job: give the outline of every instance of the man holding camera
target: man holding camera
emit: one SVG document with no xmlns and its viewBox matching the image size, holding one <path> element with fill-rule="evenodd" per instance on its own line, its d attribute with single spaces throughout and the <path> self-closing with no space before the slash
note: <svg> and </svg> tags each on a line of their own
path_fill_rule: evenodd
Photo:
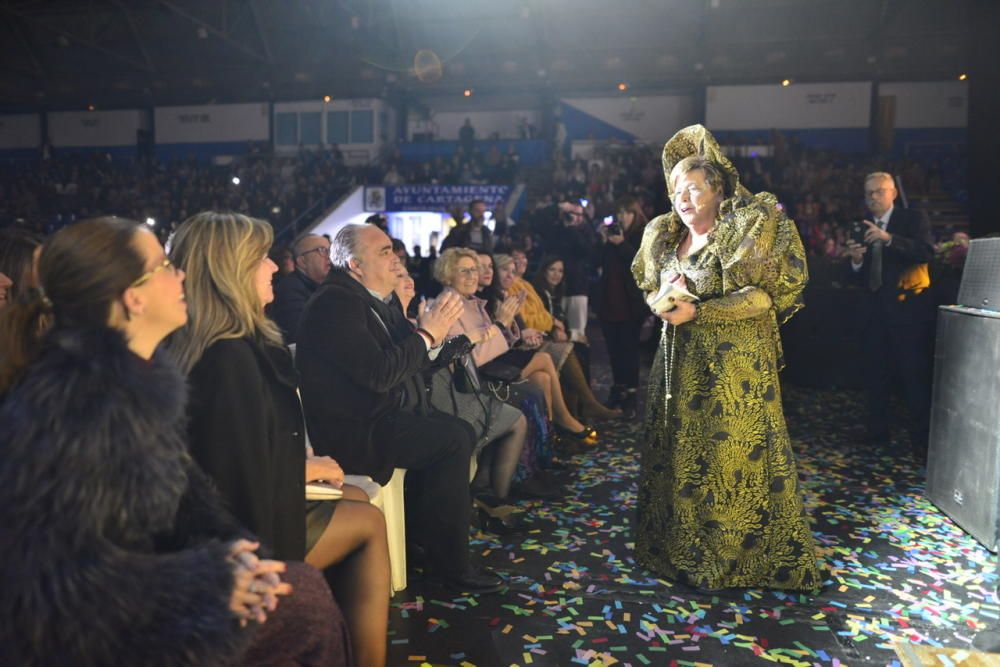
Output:
<svg viewBox="0 0 1000 667">
<path fill-rule="evenodd" d="M 929 428 L 934 322 L 935 312 L 929 289 L 927 266 L 933 256 L 933 244 L 928 220 L 921 212 L 896 206 L 897 191 L 892 176 L 884 171 L 867 175 L 864 184 L 865 199 L 870 214 L 848 244 L 851 277 L 866 294 L 861 314 L 863 323 L 863 349 L 867 395 L 867 439 L 870 444 L 885 445 L 889 443 L 889 401 L 894 379 L 898 377 L 909 414 L 909 430 L 913 457 L 923 464 L 926 460 Z"/>
<path fill-rule="evenodd" d="M 368 475 L 381 484 L 388 482 L 395 468 L 407 468 L 407 492 L 417 492 L 408 507 L 420 530 L 413 532 L 426 551 L 429 577 L 452 589 L 474 593 L 492 593 L 502 589 L 502 580 L 494 574 L 476 571 L 470 563 L 468 544 L 471 504 L 468 475 L 476 434 L 462 419 L 430 410 L 422 372 L 430 366 L 432 357 L 445 357 L 450 344 L 441 344 L 464 308 L 458 295 L 448 294 L 437 300 L 432 308 L 421 310 L 416 330 L 404 322 L 401 310 L 389 303 L 401 271 L 400 259 L 392 252 L 391 239 L 375 225 L 346 225 L 336 235 L 331 248 L 332 271 L 307 305 L 300 324 L 296 363 L 300 374 L 304 408 L 311 441 L 317 454 L 335 457 L 347 473 Z"/>
</svg>

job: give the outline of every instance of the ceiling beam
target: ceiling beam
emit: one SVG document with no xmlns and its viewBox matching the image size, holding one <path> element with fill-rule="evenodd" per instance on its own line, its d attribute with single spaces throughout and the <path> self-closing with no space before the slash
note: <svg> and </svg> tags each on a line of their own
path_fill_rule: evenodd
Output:
<svg viewBox="0 0 1000 667">
<path fill-rule="evenodd" d="M 148 71 L 146 64 L 135 60 L 116 51 L 100 45 L 88 39 L 51 25 L 43 19 L 38 19 L 17 9 L 9 4 L 0 4 L 0 11 L 14 17 L 20 18 L 31 26 L 54 33 L 89 49 L 142 71 Z"/>
<path fill-rule="evenodd" d="M 268 63 L 273 65 L 274 61 L 273 54 L 267 34 L 263 28 L 260 20 L 259 13 L 255 0 L 249 0 L 249 5 L 255 28 L 264 50 L 265 55 Z"/>
<path fill-rule="evenodd" d="M 241 42 L 233 38 L 226 32 L 220 30 L 211 24 L 194 15 L 170 0 L 158 0 L 159 4 L 165 7 L 177 15 L 204 29 L 209 33 L 217 37 L 224 43 L 230 46 L 253 59 L 268 64 L 272 64 L 266 55 L 262 55 Z"/>
<path fill-rule="evenodd" d="M 147 68 L 150 73 L 156 73 L 156 68 L 152 60 L 140 34 L 132 12 L 126 3 L 121 0 L 110 0 L 121 12 L 125 18 L 135 42 L 137 49 L 143 58 Z"/>
</svg>

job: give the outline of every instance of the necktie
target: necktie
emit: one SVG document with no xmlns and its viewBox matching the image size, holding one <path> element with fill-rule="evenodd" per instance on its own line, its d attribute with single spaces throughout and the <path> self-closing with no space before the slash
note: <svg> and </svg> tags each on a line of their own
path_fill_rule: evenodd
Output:
<svg viewBox="0 0 1000 667">
<path fill-rule="evenodd" d="M 869 289 L 874 292 L 878 290 L 882 284 L 882 259 L 884 244 L 881 240 L 873 242 L 871 249 L 871 259 L 868 280 Z M 884 225 L 881 221 L 877 221 L 878 226 L 884 229 Z"/>
</svg>

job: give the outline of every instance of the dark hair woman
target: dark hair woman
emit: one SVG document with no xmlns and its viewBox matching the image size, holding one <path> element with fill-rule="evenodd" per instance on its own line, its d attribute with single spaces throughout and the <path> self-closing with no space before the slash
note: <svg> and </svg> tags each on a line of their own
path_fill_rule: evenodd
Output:
<svg viewBox="0 0 1000 667">
<path fill-rule="evenodd" d="M 601 245 L 599 253 L 602 270 L 597 292 L 596 313 L 602 328 L 612 367 L 613 383 L 607 406 L 621 408 L 626 419 L 636 417 L 639 376 L 639 338 L 642 322 L 651 313 L 631 273 L 631 265 L 640 246 L 647 221 L 640 202 L 631 196 L 618 201 L 614 223 L 600 228 Z"/>
<path fill-rule="evenodd" d="M 185 379 L 173 365 L 154 353 L 161 340 L 188 320 L 181 272 L 172 266 L 155 236 L 138 224 L 115 218 L 98 218 L 67 227 L 50 238 L 39 258 L 39 288 L 30 291 L 0 314 L 0 440 L 4 449 L 0 462 L 0 562 L 4 588 L 0 601 L 0 654 L 11 664 L 132 664 L 193 665 L 295 661 L 309 654 L 333 665 L 334 628 L 317 621 L 337 611 L 322 577 L 310 568 L 256 558 L 257 542 L 222 508 L 221 500 L 188 454 L 184 431 Z M 290 580 L 298 591 L 277 606 L 277 595 L 288 595 Z M 254 634 L 241 629 L 250 623 L 261 624 Z M 288 630 L 302 622 L 314 632 Z"/>
<path fill-rule="evenodd" d="M 40 238 L 28 232 L 17 229 L 0 229 L 0 309 L 13 302 L 28 289 L 35 286 L 36 279 L 35 275 L 37 259 L 42 245 Z"/>
</svg>

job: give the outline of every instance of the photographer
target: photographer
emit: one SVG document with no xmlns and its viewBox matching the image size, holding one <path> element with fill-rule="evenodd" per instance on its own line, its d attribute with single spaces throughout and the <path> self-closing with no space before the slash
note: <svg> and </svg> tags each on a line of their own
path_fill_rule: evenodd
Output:
<svg viewBox="0 0 1000 667">
<path fill-rule="evenodd" d="M 563 202 L 536 212 L 536 225 L 542 237 L 546 254 L 557 254 L 565 258 L 566 310 L 570 340 L 581 340 L 585 338 L 588 308 L 588 282 L 592 269 L 590 261 L 596 241 L 595 234 L 588 221 L 583 204 L 586 200 Z"/>
<path fill-rule="evenodd" d="M 857 225 L 848 248 L 851 279 L 862 286 L 867 295 L 862 313 L 865 347 L 867 398 L 867 442 L 876 446 L 888 446 L 890 442 L 889 423 L 889 400 L 895 376 L 901 380 L 900 387 L 908 409 L 911 453 L 918 462 L 926 462 L 929 428 L 935 309 L 931 296 L 927 264 L 934 257 L 929 221 L 922 212 L 894 205 L 898 195 L 892 175 L 875 171 L 864 180 L 864 194 L 870 218 Z"/>
<path fill-rule="evenodd" d="M 631 275 L 632 262 L 640 245 L 647 221 L 640 202 L 633 197 L 626 197 L 617 204 L 615 217 L 599 226 L 600 247 L 597 253 L 602 271 L 596 294 L 595 310 L 603 331 L 612 367 L 613 383 L 607 406 L 611 408 L 621 408 L 626 419 L 634 418 L 637 410 L 637 392 L 639 380 L 639 335 L 641 324 L 648 311 L 642 294 Z"/>
</svg>

